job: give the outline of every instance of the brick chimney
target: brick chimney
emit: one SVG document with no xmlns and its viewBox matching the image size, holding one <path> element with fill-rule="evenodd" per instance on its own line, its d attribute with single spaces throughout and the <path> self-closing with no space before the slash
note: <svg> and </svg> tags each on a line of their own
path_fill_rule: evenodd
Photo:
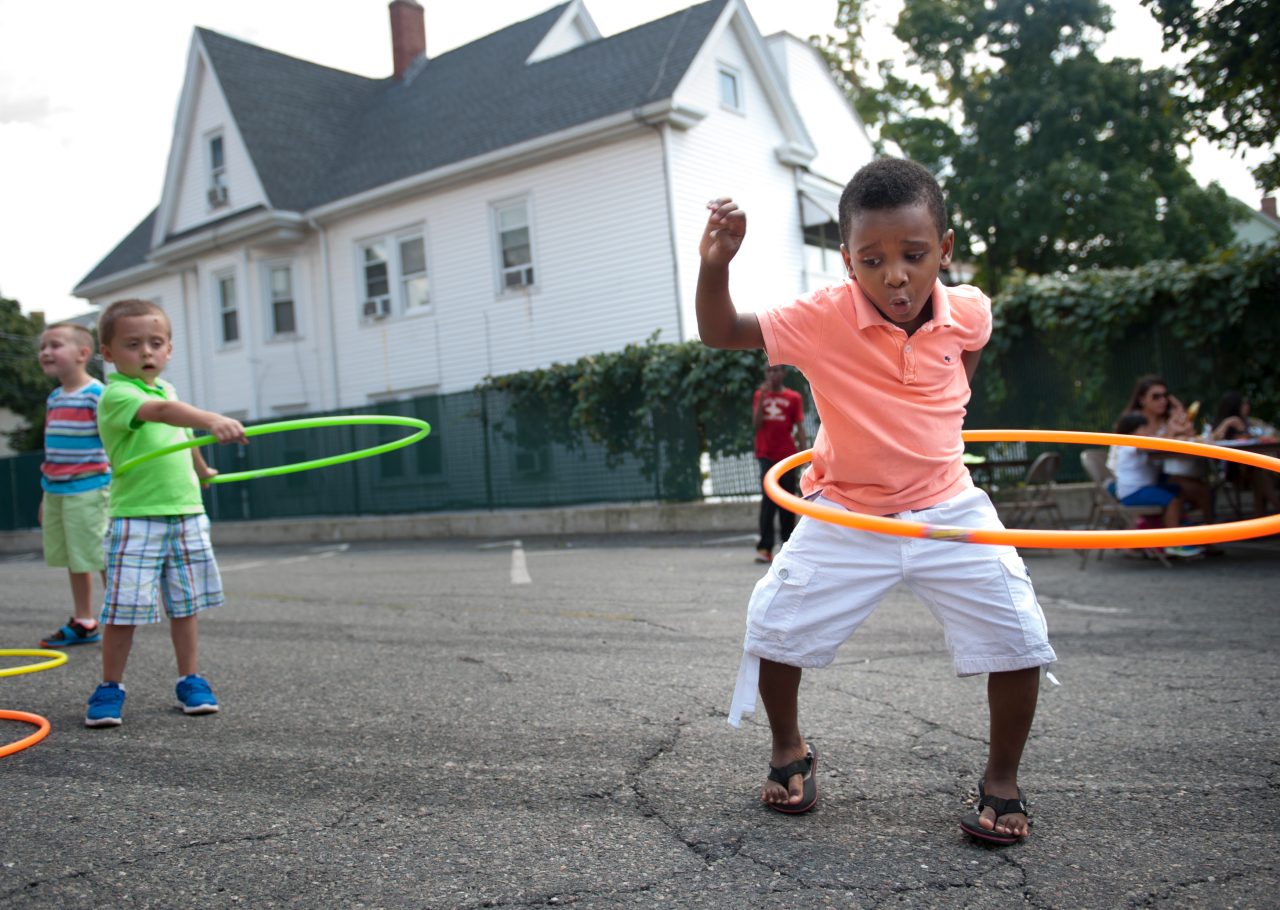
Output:
<svg viewBox="0 0 1280 910">
<path fill-rule="evenodd" d="M 423 7 L 414 0 L 391 0 L 389 7 L 393 53 L 394 77 L 398 80 L 402 79 L 415 60 L 425 55 L 425 28 Z"/>
<path fill-rule="evenodd" d="M 1277 215 L 1277 205 L 1275 197 L 1271 196 L 1261 198 L 1261 211 L 1268 216 L 1274 221 L 1280 221 Z"/>
</svg>

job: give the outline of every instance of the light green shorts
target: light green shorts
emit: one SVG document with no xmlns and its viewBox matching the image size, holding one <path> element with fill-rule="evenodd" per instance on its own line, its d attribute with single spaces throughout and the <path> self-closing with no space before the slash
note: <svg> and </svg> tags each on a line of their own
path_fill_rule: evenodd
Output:
<svg viewBox="0 0 1280 910">
<path fill-rule="evenodd" d="M 108 525 L 109 503 L 109 485 L 99 489 L 65 495 L 45 493 L 43 497 L 42 539 L 46 564 L 52 567 L 66 567 L 72 572 L 91 572 L 104 570 L 104 542 Z"/>
</svg>

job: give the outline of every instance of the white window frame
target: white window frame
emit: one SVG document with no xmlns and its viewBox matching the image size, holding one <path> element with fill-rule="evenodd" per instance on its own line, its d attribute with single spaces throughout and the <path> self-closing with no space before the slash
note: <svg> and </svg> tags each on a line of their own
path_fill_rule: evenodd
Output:
<svg viewBox="0 0 1280 910">
<path fill-rule="evenodd" d="M 208 180 L 206 199 L 210 210 L 220 208 L 229 205 L 229 190 L 227 180 L 227 168 L 226 164 L 227 146 L 224 131 L 220 128 L 206 134 L 204 145 Z M 216 163 L 214 156 L 214 143 L 220 144 L 221 154 L 221 164 Z"/>
<path fill-rule="evenodd" d="M 263 300 L 265 304 L 266 337 L 272 340 L 293 340 L 303 336 L 299 318 L 300 313 L 295 276 L 296 271 L 292 260 L 269 260 L 262 263 Z M 276 319 L 276 302 L 273 275 L 278 270 L 285 270 L 289 277 L 289 303 L 292 311 L 293 327 L 291 331 L 278 331 Z"/>
<path fill-rule="evenodd" d="M 427 249 L 425 229 L 414 229 L 398 233 L 394 240 L 397 281 L 396 287 L 400 295 L 400 305 L 402 312 L 407 314 L 430 313 L 433 308 L 430 284 L 430 269 Z M 402 245 L 416 239 L 421 246 L 423 267 L 420 272 L 406 273 Z M 420 278 L 426 282 L 426 297 L 421 303 L 415 304 L 410 301 L 408 282 Z"/>
<path fill-rule="evenodd" d="M 422 315 L 433 311 L 433 301 L 430 291 L 430 262 L 425 225 L 415 226 L 359 239 L 355 243 L 357 316 L 362 324 L 371 324 L 392 317 Z M 366 268 L 366 250 L 381 246 L 386 273 L 386 293 L 370 296 Z M 423 271 L 406 274 L 402 245 L 415 239 L 422 245 Z M 419 304 L 411 304 L 406 283 L 418 278 L 426 279 L 428 283 L 426 300 Z"/>
<path fill-rule="evenodd" d="M 744 89 L 741 73 L 737 67 L 722 62 L 718 64 L 717 73 L 717 94 L 722 108 L 738 114 L 745 114 Z M 733 91 L 733 101 L 726 99 L 726 84 L 731 84 Z"/>
<path fill-rule="evenodd" d="M 239 347 L 243 342 L 245 328 L 241 316 L 242 310 L 236 272 L 234 268 L 215 271 L 211 274 L 212 282 L 213 308 L 216 320 L 217 337 L 221 348 L 225 349 Z M 236 328 L 236 336 L 233 340 L 226 337 L 226 317 L 228 313 L 234 315 Z M 224 292 L 224 282 L 230 282 L 233 293 L 232 307 L 228 307 Z"/>
<path fill-rule="evenodd" d="M 491 205 L 492 238 L 498 295 L 504 296 L 529 292 L 537 288 L 539 271 L 537 264 L 533 207 L 530 195 L 524 195 L 495 201 Z M 506 265 L 504 256 L 502 218 L 503 213 L 517 208 L 522 207 L 524 211 L 524 225 L 528 238 L 528 260 L 523 263 L 511 266 Z M 519 282 L 509 283 L 509 274 L 524 272 Z"/>
</svg>

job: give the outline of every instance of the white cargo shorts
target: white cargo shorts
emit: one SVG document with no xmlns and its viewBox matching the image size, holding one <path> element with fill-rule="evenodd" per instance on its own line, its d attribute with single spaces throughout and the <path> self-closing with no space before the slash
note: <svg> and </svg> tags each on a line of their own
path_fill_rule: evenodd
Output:
<svg viewBox="0 0 1280 910">
<path fill-rule="evenodd" d="M 891 588 L 901 581 L 920 597 L 941 624 L 957 676 L 1018 670 L 1050 664 L 1057 658 L 1048 641 L 1047 626 L 1023 560 L 1012 547 L 902 537 L 866 532 L 805 516 L 756 586 L 749 602 L 744 650 L 728 721 L 738 727 L 742 714 L 754 712 L 760 658 L 805 669 L 830 665 L 839 646 L 870 616 Z M 1003 527 L 986 493 L 975 486 L 931 508 L 898 513 L 892 517 L 933 525 L 989 529 Z M 820 504 L 840 508 L 835 502 L 818 495 Z"/>
</svg>

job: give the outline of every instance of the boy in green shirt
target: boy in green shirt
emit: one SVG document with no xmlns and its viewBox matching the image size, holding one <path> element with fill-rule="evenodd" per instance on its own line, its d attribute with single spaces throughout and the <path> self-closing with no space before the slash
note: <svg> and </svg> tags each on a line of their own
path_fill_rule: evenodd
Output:
<svg viewBox="0 0 1280 910">
<path fill-rule="evenodd" d="M 107 592 L 101 616 L 102 628 L 103 681 L 89 699 L 85 722 L 88 727 L 119 726 L 126 693 L 121 683 L 137 625 L 160 622 L 156 590 L 168 616 L 179 676 L 176 691 L 181 710 L 189 714 L 214 713 L 219 706 L 207 682 L 198 675 L 198 613 L 223 603 L 221 580 L 209 537 L 199 483 L 216 474 L 194 448 L 189 454 L 180 451 L 148 462 L 122 475 L 112 474 L 110 521 L 106 552 Z M 205 429 L 221 442 L 247 443 L 241 422 L 179 402 L 172 385 L 159 378 L 172 352 L 171 325 L 162 308 L 148 301 L 133 299 L 111 303 L 98 322 L 103 359 L 115 366 L 98 406 L 99 431 L 109 460 L 115 465 L 187 438 L 182 428 Z"/>
</svg>

